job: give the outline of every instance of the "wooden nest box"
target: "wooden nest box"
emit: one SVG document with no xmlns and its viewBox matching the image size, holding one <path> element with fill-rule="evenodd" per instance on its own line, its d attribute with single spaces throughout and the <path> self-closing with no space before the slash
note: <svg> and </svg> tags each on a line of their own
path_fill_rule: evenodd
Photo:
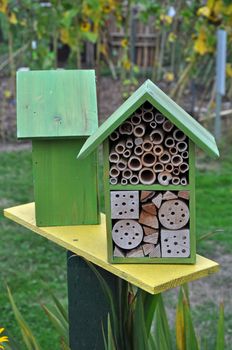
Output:
<svg viewBox="0 0 232 350">
<path fill-rule="evenodd" d="M 104 178 L 106 213 L 107 220 L 108 258 L 111 263 L 195 263 L 196 256 L 195 235 L 195 144 L 210 155 L 218 157 L 219 153 L 213 136 L 155 85 L 148 79 L 144 84 L 103 123 L 87 140 L 78 154 L 78 160 L 89 158 L 100 144 L 104 142 Z"/>
<path fill-rule="evenodd" d="M 95 75 L 94 70 L 70 71 L 63 70 L 55 71 L 41 71 L 19 72 L 17 76 L 17 135 L 19 139 L 32 139 L 33 159 L 34 191 L 37 226 L 54 226 L 90 224 L 99 224 L 98 192 L 97 183 L 97 158 L 95 150 L 83 160 L 76 160 L 76 151 L 81 149 L 87 138 L 95 132 L 98 126 Z"/>
</svg>

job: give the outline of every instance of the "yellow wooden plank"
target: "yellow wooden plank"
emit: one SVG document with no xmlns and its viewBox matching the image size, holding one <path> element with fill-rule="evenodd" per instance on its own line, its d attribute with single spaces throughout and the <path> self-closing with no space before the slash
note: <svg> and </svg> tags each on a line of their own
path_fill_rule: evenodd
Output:
<svg viewBox="0 0 232 350">
<path fill-rule="evenodd" d="M 187 282 L 201 278 L 219 270 L 219 265 L 215 262 L 201 256 L 197 255 L 197 260 L 195 265 L 163 265 L 141 264 L 118 264 L 112 265 L 107 262 L 106 232 L 105 223 L 105 217 L 102 213 L 102 220 L 100 225 L 51 227 L 37 227 L 35 223 L 35 212 L 34 203 L 22 205 L 4 210 L 4 215 L 19 224 L 29 229 L 86 259 L 127 281 L 150 293 L 155 294 L 177 286 Z"/>
</svg>

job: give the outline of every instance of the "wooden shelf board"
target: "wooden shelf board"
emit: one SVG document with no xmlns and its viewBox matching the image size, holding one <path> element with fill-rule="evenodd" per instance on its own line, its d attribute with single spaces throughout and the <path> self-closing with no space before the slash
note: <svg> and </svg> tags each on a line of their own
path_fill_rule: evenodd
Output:
<svg viewBox="0 0 232 350">
<path fill-rule="evenodd" d="M 10 208 L 4 210 L 4 215 L 8 218 L 36 233 L 75 253 L 80 256 L 125 280 L 152 294 L 159 293 L 182 284 L 188 282 L 201 278 L 215 272 L 219 269 L 218 263 L 198 255 L 197 256 L 196 264 L 194 265 L 144 264 L 111 264 L 107 262 L 107 246 L 106 234 L 105 215 L 101 215 L 101 225 L 95 225 L 70 226 L 56 227 L 37 227 L 35 223 L 35 210 L 34 203 L 30 203 Z"/>
</svg>

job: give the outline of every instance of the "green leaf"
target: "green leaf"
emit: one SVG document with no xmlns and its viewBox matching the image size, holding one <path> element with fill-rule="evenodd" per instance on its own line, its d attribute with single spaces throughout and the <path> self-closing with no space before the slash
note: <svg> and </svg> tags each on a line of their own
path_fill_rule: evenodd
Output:
<svg viewBox="0 0 232 350">
<path fill-rule="evenodd" d="M 182 288 L 180 288 L 179 293 L 177 306 L 176 313 L 176 341 L 177 349 L 180 350 L 185 350 L 185 327 L 184 318 L 183 299 L 183 293 Z"/>
<path fill-rule="evenodd" d="M 143 302 L 143 291 L 139 289 L 137 293 L 136 300 L 134 315 L 133 332 L 133 349 L 138 350 L 147 350 L 148 348 L 148 339 L 145 321 L 144 311 Z"/>
<path fill-rule="evenodd" d="M 217 350 L 224 350 L 225 346 L 224 333 L 225 333 L 224 324 L 224 306 L 223 301 L 221 304 L 220 302 L 219 313 L 218 327 L 217 332 L 216 349 Z"/>
<path fill-rule="evenodd" d="M 197 338 L 193 324 L 190 310 L 189 305 L 189 301 L 187 298 L 186 294 L 184 293 L 184 289 L 182 289 L 183 291 L 183 304 L 184 320 L 185 340 L 185 342 L 186 350 L 199 350 L 199 345 L 197 339 Z"/>
<path fill-rule="evenodd" d="M 155 331 L 156 336 L 158 349 L 167 350 L 171 350 L 172 348 L 172 344 L 170 330 L 164 305 L 162 296 L 160 293 L 159 298 L 159 300 L 156 311 L 155 323 L 156 325 L 156 333 Z"/>
<path fill-rule="evenodd" d="M 151 329 L 152 322 L 154 318 L 155 311 L 159 301 L 160 296 L 158 295 L 160 294 L 154 295 L 150 294 L 145 292 L 143 292 L 144 296 L 144 302 L 143 300 L 144 305 L 144 309 L 145 321 L 147 336 L 149 336 Z"/>
</svg>

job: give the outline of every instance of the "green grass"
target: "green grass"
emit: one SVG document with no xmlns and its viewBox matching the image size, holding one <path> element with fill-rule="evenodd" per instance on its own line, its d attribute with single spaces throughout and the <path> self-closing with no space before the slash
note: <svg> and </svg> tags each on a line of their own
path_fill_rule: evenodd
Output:
<svg viewBox="0 0 232 350">
<path fill-rule="evenodd" d="M 0 325 L 6 328 L 14 339 L 20 339 L 20 333 L 16 325 L 6 293 L 5 282 L 9 285 L 19 308 L 37 337 L 43 349 L 59 349 L 57 336 L 40 307 L 40 303 L 49 303 L 51 299 L 48 291 L 49 287 L 57 297 L 63 302 L 67 301 L 66 278 L 66 254 L 65 250 L 4 218 L 1 214 L 0 221 Z M 211 237 L 209 241 L 218 243 L 226 251 L 232 251 L 232 227 L 231 223 L 232 203 L 231 199 L 232 193 L 231 175 L 232 171 L 232 152 L 226 152 L 230 155 L 218 163 L 221 168 L 209 171 L 198 171 L 197 176 L 197 236 L 222 230 Z M 1 153 L 0 170 L 0 199 L 1 213 L 3 208 L 33 201 L 31 154 L 28 150 L 19 152 L 7 152 Z M 211 254 L 213 245 L 206 241 L 199 241 L 197 252 Z M 207 166 L 209 161 L 205 159 Z"/>
</svg>

